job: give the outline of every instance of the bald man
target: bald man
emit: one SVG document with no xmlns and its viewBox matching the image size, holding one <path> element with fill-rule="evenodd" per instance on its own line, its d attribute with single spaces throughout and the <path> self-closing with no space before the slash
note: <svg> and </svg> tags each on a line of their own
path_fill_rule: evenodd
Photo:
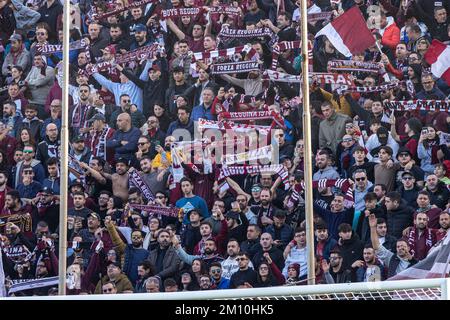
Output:
<svg viewBox="0 0 450 320">
<path fill-rule="evenodd" d="M 36 159 L 40 161 L 44 166 L 45 171 L 46 169 L 46 163 L 49 158 L 54 157 L 59 157 L 60 142 L 58 138 L 59 134 L 58 126 L 54 123 L 49 123 L 46 127 L 45 132 L 46 134 L 45 139 L 38 144 L 37 149 Z"/>
<path fill-rule="evenodd" d="M 114 149 L 115 154 L 114 156 L 115 160 L 122 158 L 126 159 L 130 161 L 134 159 L 135 153 L 137 150 L 137 144 L 141 133 L 139 129 L 132 126 L 131 121 L 131 116 L 127 113 L 121 113 L 117 118 L 117 130 L 112 137 L 112 139 L 107 141 L 106 145 L 108 149 L 109 148 Z"/>
</svg>

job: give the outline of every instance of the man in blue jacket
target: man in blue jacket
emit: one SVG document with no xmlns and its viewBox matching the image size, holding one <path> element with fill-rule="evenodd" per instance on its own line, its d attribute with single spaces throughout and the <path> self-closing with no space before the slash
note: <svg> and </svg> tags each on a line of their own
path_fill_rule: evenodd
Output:
<svg viewBox="0 0 450 320">
<path fill-rule="evenodd" d="M 111 140 L 107 141 L 106 146 L 107 148 L 111 148 L 115 150 L 115 160 L 120 158 L 124 158 L 128 160 L 132 160 L 137 149 L 137 143 L 141 134 L 140 130 L 138 128 L 132 127 L 131 123 L 131 119 L 130 115 L 126 113 L 123 113 L 118 116 L 117 121 L 117 126 L 118 130 L 114 134 Z"/>
</svg>

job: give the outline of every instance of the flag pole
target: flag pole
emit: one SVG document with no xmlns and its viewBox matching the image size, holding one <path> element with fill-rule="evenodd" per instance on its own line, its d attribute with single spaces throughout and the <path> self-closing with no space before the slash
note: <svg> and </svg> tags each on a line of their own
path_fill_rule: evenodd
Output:
<svg viewBox="0 0 450 320">
<path fill-rule="evenodd" d="M 63 61 L 62 65 L 63 71 L 62 102 L 61 146 L 60 158 L 60 186 L 59 237 L 58 273 L 59 278 L 58 295 L 66 295 L 66 263 L 67 241 L 67 215 L 68 183 L 68 162 L 67 158 L 68 152 L 68 123 L 69 101 L 69 53 L 70 31 L 70 0 L 64 0 L 63 21 Z"/>
<path fill-rule="evenodd" d="M 311 114 L 310 107 L 309 84 L 308 33 L 307 8 L 307 4 L 306 0 L 301 0 L 301 34 L 302 44 L 301 48 L 302 60 L 302 77 L 301 86 L 303 101 L 303 128 L 304 150 L 304 170 L 305 192 L 305 206 L 307 246 L 308 254 L 308 272 L 307 276 L 308 280 L 308 285 L 315 285 L 315 266 L 314 243 L 313 209 L 313 193 L 312 179 L 313 175 L 312 170 L 312 154 L 311 131 Z"/>
</svg>

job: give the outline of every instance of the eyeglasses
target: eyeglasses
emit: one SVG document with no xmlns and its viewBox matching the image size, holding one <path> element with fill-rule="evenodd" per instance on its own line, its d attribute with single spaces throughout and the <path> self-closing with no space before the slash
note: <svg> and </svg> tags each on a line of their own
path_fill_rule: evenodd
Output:
<svg viewBox="0 0 450 320">
<path fill-rule="evenodd" d="M 216 274 L 217 273 L 221 273 L 221 269 L 211 269 L 211 273 Z"/>
<path fill-rule="evenodd" d="M 363 177 L 359 178 L 355 178 L 356 181 L 365 181 L 366 179 L 366 177 Z"/>
<path fill-rule="evenodd" d="M 36 35 L 40 36 L 44 36 L 47 34 L 44 32 L 36 32 Z"/>
<path fill-rule="evenodd" d="M 113 292 L 113 288 L 109 288 L 107 289 L 103 289 L 103 293 Z"/>
<path fill-rule="evenodd" d="M 122 103 L 129 103 L 132 101 L 130 100 L 122 100 Z"/>
<path fill-rule="evenodd" d="M 235 260 L 239 262 L 240 261 L 245 261 L 249 259 L 246 258 L 238 258 Z"/>
<path fill-rule="evenodd" d="M 138 142 L 138 145 L 143 145 L 147 144 L 147 142 Z"/>
<path fill-rule="evenodd" d="M 263 270 L 269 270 L 268 267 L 261 267 L 258 269 Z"/>
</svg>

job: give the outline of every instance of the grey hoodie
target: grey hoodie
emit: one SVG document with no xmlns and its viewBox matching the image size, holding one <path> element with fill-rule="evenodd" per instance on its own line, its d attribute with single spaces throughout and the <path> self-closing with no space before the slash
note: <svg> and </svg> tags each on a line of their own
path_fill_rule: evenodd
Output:
<svg viewBox="0 0 450 320">
<path fill-rule="evenodd" d="M 40 13 L 24 5 L 21 0 L 10 0 L 16 9 L 14 10 L 14 14 L 16 21 L 16 28 L 21 29 L 27 31 L 34 28 L 41 16 Z"/>
</svg>

